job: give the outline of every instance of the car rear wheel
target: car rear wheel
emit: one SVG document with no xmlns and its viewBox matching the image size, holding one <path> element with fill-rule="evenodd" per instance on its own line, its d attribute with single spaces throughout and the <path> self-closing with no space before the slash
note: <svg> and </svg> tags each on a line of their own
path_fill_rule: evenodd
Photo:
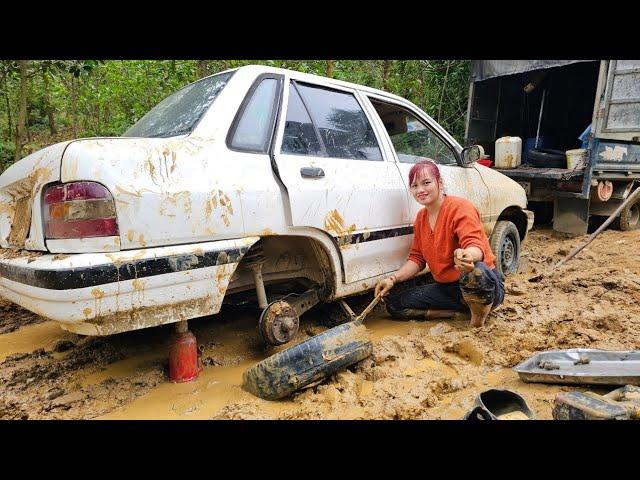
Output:
<svg viewBox="0 0 640 480">
<path fill-rule="evenodd" d="M 510 275 L 516 272 L 519 264 L 521 250 L 519 233 L 515 225 L 510 221 L 503 221 L 497 221 L 490 239 L 490 244 L 492 251 L 496 257 L 496 269 L 506 276 Z"/>
<path fill-rule="evenodd" d="M 370 356 L 373 351 L 373 346 L 363 325 L 355 322 L 347 322 L 279 352 L 261 361 L 243 373 L 243 388 L 256 396 L 268 400 L 276 400 L 290 395 L 297 390 L 327 377 Z"/>
</svg>

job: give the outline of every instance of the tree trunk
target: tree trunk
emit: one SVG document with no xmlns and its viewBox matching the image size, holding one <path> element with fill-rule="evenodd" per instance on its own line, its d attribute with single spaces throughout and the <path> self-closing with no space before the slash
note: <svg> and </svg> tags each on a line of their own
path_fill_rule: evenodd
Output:
<svg viewBox="0 0 640 480">
<path fill-rule="evenodd" d="M 32 140 L 30 132 L 29 123 L 29 107 L 27 104 L 27 108 L 25 118 L 25 131 L 27 143 L 31 143 Z"/>
<path fill-rule="evenodd" d="M 448 76 L 450 64 L 447 60 L 447 66 L 443 83 L 443 86 L 440 99 L 437 116 L 437 122 L 439 123 L 441 119 L 441 114 L 443 102 L 444 94 L 445 94 Z"/>
<path fill-rule="evenodd" d="M 16 130 L 16 135 L 14 161 L 18 161 L 21 157 L 21 154 L 25 139 L 25 131 L 27 99 L 27 60 L 19 60 L 20 82 L 20 88 L 19 109 L 18 120 Z"/>
<path fill-rule="evenodd" d="M 199 78 L 202 78 L 208 76 L 208 61 L 206 60 L 198 60 L 198 72 Z"/>
<path fill-rule="evenodd" d="M 55 123 L 55 119 L 53 110 L 50 99 L 49 84 L 49 75 L 47 71 L 43 69 L 42 74 L 44 89 L 44 94 L 45 106 L 47 114 L 49 125 L 51 135 L 57 135 L 57 129 Z"/>
<path fill-rule="evenodd" d="M 9 98 L 7 82 L 5 78 L 4 90 L 6 105 L 7 112 L 8 126 L 6 134 L 7 141 L 11 139 L 13 135 L 13 129 L 11 113 L 10 99 Z"/>
<path fill-rule="evenodd" d="M 97 135 L 101 135 L 102 130 L 101 125 L 101 117 L 102 107 L 100 103 L 96 102 L 94 106 L 94 116 L 95 120 L 94 133 Z M 94 77 L 95 87 L 99 90 L 102 84 L 103 77 L 97 73 Z"/>
<path fill-rule="evenodd" d="M 77 132 L 77 92 L 76 77 L 72 73 L 71 80 L 71 105 L 72 127 L 72 131 L 74 138 L 77 138 L 78 133 Z"/>
<path fill-rule="evenodd" d="M 389 91 L 389 86 L 388 84 L 392 62 L 393 61 L 387 60 L 384 61 L 383 74 L 383 90 L 388 91 Z"/>
<path fill-rule="evenodd" d="M 326 72 L 326 76 L 329 78 L 333 78 L 334 68 L 334 60 L 328 60 L 326 61 L 327 65 Z"/>
</svg>

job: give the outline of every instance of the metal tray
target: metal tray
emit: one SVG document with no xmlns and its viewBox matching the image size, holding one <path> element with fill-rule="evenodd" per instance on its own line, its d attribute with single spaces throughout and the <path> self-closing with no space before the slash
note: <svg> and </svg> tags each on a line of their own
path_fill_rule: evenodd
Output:
<svg viewBox="0 0 640 480">
<path fill-rule="evenodd" d="M 640 350 L 616 351 L 589 349 L 569 349 L 541 352 L 520 363 L 514 369 L 523 381 L 528 382 L 563 384 L 640 385 Z"/>
</svg>

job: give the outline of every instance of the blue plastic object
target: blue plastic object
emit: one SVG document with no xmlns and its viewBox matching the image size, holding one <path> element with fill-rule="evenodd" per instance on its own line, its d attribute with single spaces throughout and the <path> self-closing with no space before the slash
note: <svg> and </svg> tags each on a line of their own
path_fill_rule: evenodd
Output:
<svg viewBox="0 0 640 480">
<path fill-rule="evenodd" d="M 589 124 L 589 125 L 582 134 L 578 137 L 581 142 L 581 148 L 586 149 L 588 148 L 588 144 L 591 138 L 591 130 L 592 124 Z"/>
</svg>

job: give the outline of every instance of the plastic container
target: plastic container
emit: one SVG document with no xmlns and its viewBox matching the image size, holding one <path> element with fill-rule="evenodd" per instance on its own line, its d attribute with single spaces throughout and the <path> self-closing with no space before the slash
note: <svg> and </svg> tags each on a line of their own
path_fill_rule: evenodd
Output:
<svg viewBox="0 0 640 480">
<path fill-rule="evenodd" d="M 587 159 L 587 149 L 573 149 L 566 151 L 567 165 L 567 169 L 580 169 L 585 168 Z"/>
<path fill-rule="evenodd" d="M 522 141 L 520 137 L 502 137 L 495 141 L 495 164 L 496 168 L 509 169 L 517 168 L 521 165 Z"/>
<path fill-rule="evenodd" d="M 484 156 L 487 158 L 482 158 L 477 161 L 478 164 L 488 167 L 490 167 L 493 165 L 493 161 L 487 156 Z"/>
<path fill-rule="evenodd" d="M 521 396 L 513 391 L 496 389 L 491 389 L 481 393 L 477 396 L 472 410 L 464 416 L 464 420 L 536 420 L 535 416 Z"/>
</svg>

